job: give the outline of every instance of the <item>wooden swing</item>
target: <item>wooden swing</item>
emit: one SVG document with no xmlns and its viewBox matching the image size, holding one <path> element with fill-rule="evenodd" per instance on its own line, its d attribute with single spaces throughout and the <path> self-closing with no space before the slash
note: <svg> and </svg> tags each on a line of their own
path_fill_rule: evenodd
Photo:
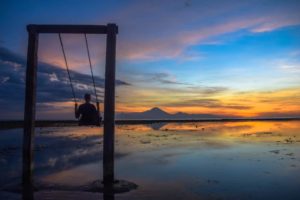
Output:
<svg viewBox="0 0 300 200">
<path fill-rule="evenodd" d="M 104 106 L 103 151 L 103 173 L 104 195 L 110 195 L 112 190 L 111 189 L 115 182 L 114 169 L 114 149 L 115 127 L 115 82 L 116 36 L 118 32 L 118 28 L 116 24 L 98 25 L 41 25 L 31 24 L 27 26 L 28 36 L 27 66 L 26 71 L 26 77 L 24 121 L 23 141 L 22 178 L 22 194 L 23 200 L 34 200 L 34 184 L 33 177 L 34 167 L 33 163 L 34 159 L 34 147 L 35 125 L 36 106 L 38 55 L 38 40 L 40 34 L 50 33 L 85 34 L 106 34 L 106 52 L 105 75 Z"/>
</svg>

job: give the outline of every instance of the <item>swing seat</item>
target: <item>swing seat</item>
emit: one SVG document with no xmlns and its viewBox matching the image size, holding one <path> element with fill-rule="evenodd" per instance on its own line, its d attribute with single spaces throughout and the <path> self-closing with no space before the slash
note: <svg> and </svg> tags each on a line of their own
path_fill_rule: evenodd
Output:
<svg viewBox="0 0 300 200">
<path fill-rule="evenodd" d="M 102 122 L 102 118 L 98 113 L 97 116 L 93 117 L 85 118 L 87 119 L 82 119 L 82 118 L 78 120 L 78 125 L 81 126 L 101 126 Z"/>
<path fill-rule="evenodd" d="M 84 122 L 79 121 L 78 125 L 81 126 L 101 126 L 101 122 L 99 121 L 94 122 L 96 121 Z"/>
<path fill-rule="evenodd" d="M 88 120 L 82 121 L 84 120 L 79 120 L 78 123 L 79 126 L 101 126 L 102 122 L 102 117 L 97 117 L 97 118 L 89 120 L 88 122 Z"/>
</svg>

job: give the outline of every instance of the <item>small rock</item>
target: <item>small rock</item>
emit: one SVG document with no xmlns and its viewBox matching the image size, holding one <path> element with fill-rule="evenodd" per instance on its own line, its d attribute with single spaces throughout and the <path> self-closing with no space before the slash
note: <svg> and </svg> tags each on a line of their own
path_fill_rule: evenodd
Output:
<svg viewBox="0 0 300 200">
<path fill-rule="evenodd" d="M 147 144 L 151 143 L 151 141 L 147 139 L 143 139 L 139 141 L 143 144 Z"/>
<path fill-rule="evenodd" d="M 295 154 L 293 153 L 288 153 L 285 155 L 289 156 L 293 156 Z"/>
<path fill-rule="evenodd" d="M 278 154 L 280 153 L 280 150 L 274 150 L 270 151 L 271 153 Z"/>
</svg>

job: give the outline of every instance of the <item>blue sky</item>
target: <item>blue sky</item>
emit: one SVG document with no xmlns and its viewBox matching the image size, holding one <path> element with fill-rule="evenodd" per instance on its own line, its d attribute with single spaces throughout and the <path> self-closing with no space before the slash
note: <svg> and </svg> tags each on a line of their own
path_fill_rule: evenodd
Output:
<svg viewBox="0 0 300 200">
<path fill-rule="evenodd" d="M 158 106 L 170 112 L 210 113 L 232 116 L 299 116 L 300 108 L 298 104 L 300 97 L 300 16 L 299 12 L 300 2 L 293 0 L 245 0 L 239 1 L 233 0 L 223 1 L 219 0 L 205 1 L 188 0 L 138 1 L 60 0 L 44 1 L 24 1 L 4 0 L 0 9 L 0 46 L 3 51 L 24 58 L 27 50 L 27 33 L 25 28 L 27 24 L 106 24 L 112 22 L 117 23 L 120 31 L 117 42 L 117 77 L 121 84 L 117 88 L 117 112 L 130 112 L 141 111 Z M 89 71 L 82 35 L 63 35 L 72 69 L 79 74 L 88 75 Z M 47 102 L 41 101 L 38 118 L 55 118 L 59 112 L 63 118 L 72 118 L 72 102 L 71 95 L 52 92 L 53 98 Z M 40 37 L 39 61 L 60 69 L 64 68 L 62 57 L 57 35 L 44 35 Z M 105 37 L 101 36 L 89 35 L 93 62 L 97 76 L 103 79 L 104 67 Z M 24 78 L 21 70 L 10 70 L 20 63 L 6 54 L 1 57 L 2 74 L 0 76 L 2 90 L 9 88 L 7 84 L 14 84 L 11 73 L 16 72 L 15 77 Z M 58 79 L 59 75 L 50 70 L 46 72 L 50 81 L 59 81 L 63 84 L 67 84 L 64 78 Z M 90 88 L 90 83 L 78 81 L 78 96 Z M 0 95 L 2 106 L 8 106 L 11 98 L 4 94 Z M 10 118 L 22 118 L 22 107 L 11 113 Z M 18 104 L 22 105 L 23 99 L 19 97 Z M 51 106 L 51 113 L 44 107 Z M 66 95 L 62 99 L 56 95 Z M 56 97 L 62 101 L 53 101 Z M 103 91 L 100 84 L 98 90 Z M 2 120 L 7 116 L 1 116 Z M 237 109 L 244 107 L 248 109 Z"/>
</svg>

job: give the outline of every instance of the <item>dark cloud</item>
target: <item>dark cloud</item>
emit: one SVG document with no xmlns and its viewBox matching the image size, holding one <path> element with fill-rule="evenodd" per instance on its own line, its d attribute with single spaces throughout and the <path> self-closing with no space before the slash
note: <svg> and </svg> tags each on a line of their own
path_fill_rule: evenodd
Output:
<svg viewBox="0 0 300 200">
<path fill-rule="evenodd" d="M 300 112 L 298 111 L 292 111 L 290 112 L 264 112 L 259 114 L 258 117 L 267 118 L 290 118 L 288 117 L 293 118 L 300 118 Z"/>
<path fill-rule="evenodd" d="M 186 85 L 190 85 L 190 84 L 182 82 L 177 81 L 175 77 L 171 77 L 173 76 L 167 73 L 159 72 L 161 73 L 154 73 L 148 74 L 145 76 L 149 77 L 150 80 L 158 82 L 164 84 L 175 84 Z"/>
<path fill-rule="evenodd" d="M 192 86 L 188 88 L 195 92 L 199 92 L 202 95 L 211 95 L 220 93 L 228 90 L 230 88 L 218 86 Z"/>
<path fill-rule="evenodd" d="M 191 0 L 186 0 L 184 3 L 185 8 L 186 7 L 190 7 L 191 5 Z"/>
<path fill-rule="evenodd" d="M 5 49 L 0 47 L 0 110 L 9 110 L 8 112 L 18 112 L 22 113 L 22 111 L 24 100 L 26 59 Z M 72 101 L 72 93 L 66 70 L 46 63 L 38 63 L 38 75 L 37 98 L 38 105 L 42 105 L 44 103 Z M 91 76 L 79 73 L 75 71 L 71 71 L 72 80 L 73 78 L 77 98 L 81 98 L 86 92 L 93 93 Z M 95 80 L 97 87 L 97 91 L 101 101 L 103 100 L 104 78 L 96 76 Z M 116 86 L 126 85 L 130 84 L 120 80 L 116 80 Z M 0 115 L 4 120 L 6 116 L 5 112 Z"/>
</svg>

